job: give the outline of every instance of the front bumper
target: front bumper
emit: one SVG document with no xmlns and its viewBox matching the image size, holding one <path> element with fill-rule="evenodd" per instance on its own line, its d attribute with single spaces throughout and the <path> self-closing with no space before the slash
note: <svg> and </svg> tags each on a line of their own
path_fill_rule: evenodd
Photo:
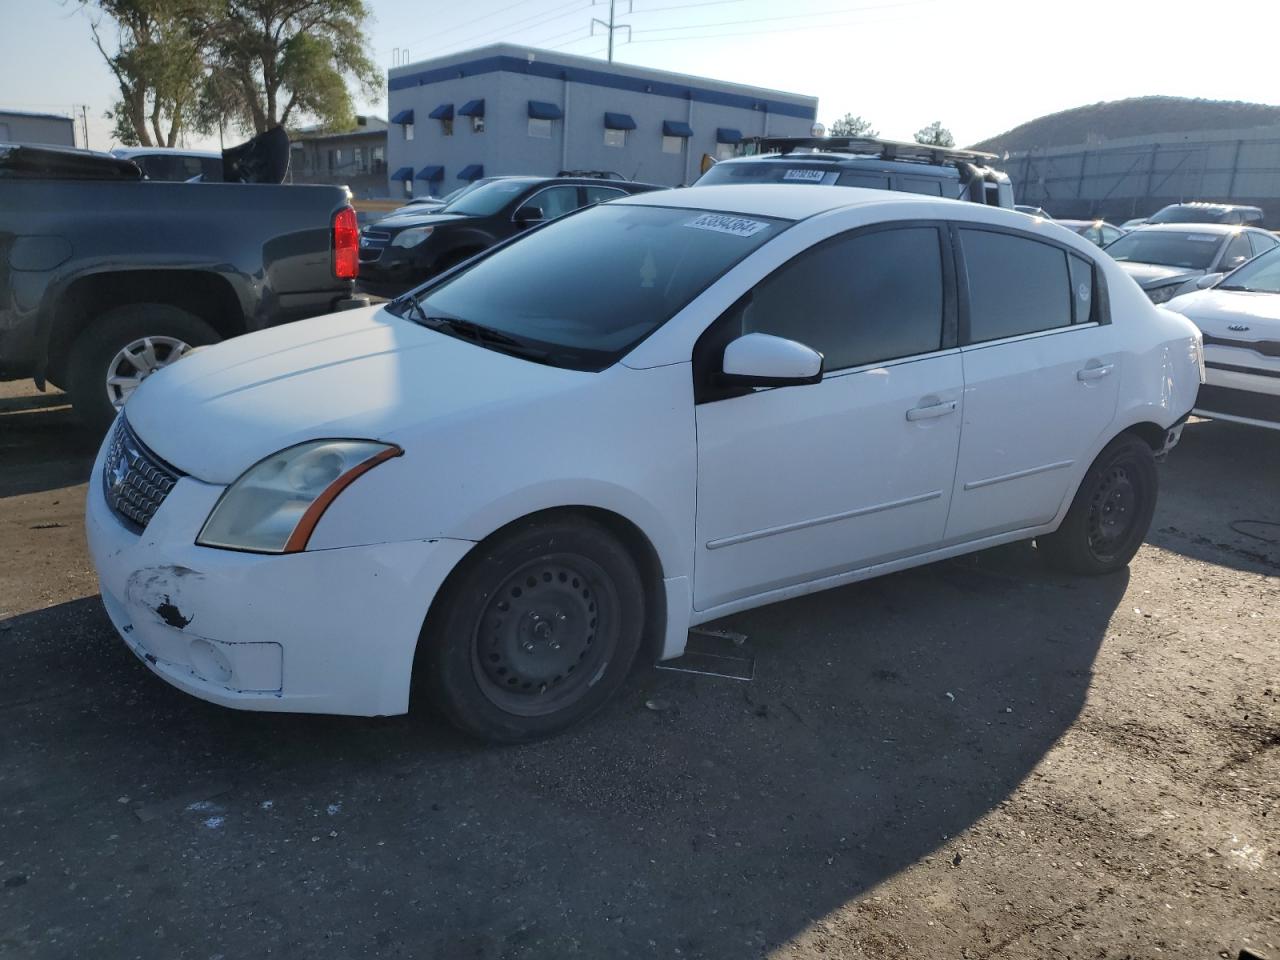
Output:
<svg viewBox="0 0 1280 960">
<path fill-rule="evenodd" d="M 433 596 L 472 543 L 458 540 L 408 541 L 271 556 L 197 547 L 193 539 L 223 489 L 188 477 L 181 479 L 140 536 L 125 527 L 110 509 L 101 487 L 101 451 L 89 484 L 85 529 L 107 614 L 130 649 L 159 676 L 188 693 L 217 704 L 240 709 L 372 716 L 404 713 L 408 710 L 411 674 L 419 632 Z"/>
</svg>

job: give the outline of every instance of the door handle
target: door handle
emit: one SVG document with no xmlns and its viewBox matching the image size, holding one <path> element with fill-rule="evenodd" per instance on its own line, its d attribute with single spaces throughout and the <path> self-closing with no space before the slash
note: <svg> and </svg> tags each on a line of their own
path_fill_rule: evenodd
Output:
<svg viewBox="0 0 1280 960">
<path fill-rule="evenodd" d="M 916 421 L 940 417 L 953 413 L 957 409 L 958 401 L 949 401 L 930 405 L 911 408 L 906 413 L 906 420 L 911 421 Z"/>
<path fill-rule="evenodd" d="M 1114 364 L 1101 364 L 1093 366 L 1088 366 L 1078 371 L 1076 375 L 1077 380 L 1084 382 L 1099 380 L 1107 376 L 1114 369 Z"/>
</svg>

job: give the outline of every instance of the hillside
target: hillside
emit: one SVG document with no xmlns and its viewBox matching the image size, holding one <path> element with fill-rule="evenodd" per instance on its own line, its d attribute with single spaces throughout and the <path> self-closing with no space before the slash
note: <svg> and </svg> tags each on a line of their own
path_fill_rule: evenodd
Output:
<svg viewBox="0 0 1280 960">
<path fill-rule="evenodd" d="M 1160 96 L 1152 96 L 1091 104 L 1038 118 L 972 146 L 976 149 L 997 153 L 1104 141 L 1109 139 L 1159 133 L 1193 132 L 1280 124 L 1280 106 L 1232 101 L 1220 101 Z"/>
</svg>

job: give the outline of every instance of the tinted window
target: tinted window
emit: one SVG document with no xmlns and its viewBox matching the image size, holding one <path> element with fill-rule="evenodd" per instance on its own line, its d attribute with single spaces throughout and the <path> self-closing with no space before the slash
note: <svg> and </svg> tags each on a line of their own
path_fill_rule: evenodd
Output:
<svg viewBox="0 0 1280 960">
<path fill-rule="evenodd" d="M 532 181 L 512 178 L 490 181 L 470 191 L 461 194 L 453 201 L 444 207 L 441 212 L 474 216 L 489 216 L 496 213 L 529 188 Z"/>
<path fill-rule="evenodd" d="M 1147 222 L 1152 224 L 1165 223 L 1222 223 L 1227 224 L 1239 222 L 1233 211 L 1224 207 L 1205 207 L 1175 204 L 1165 207 L 1149 218 Z"/>
<path fill-rule="evenodd" d="M 858 172 L 842 172 L 838 177 L 837 184 L 842 186 L 857 187 L 886 190 L 890 189 L 890 180 L 887 175 Z"/>
<path fill-rule="evenodd" d="M 1073 298 L 1068 270 L 1068 255 L 1060 248 L 1021 237 L 963 228 L 960 232 L 969 288 L 969 341 L 975 343 L 1067 326 L 1072 323 Z"/>
<path fill-rule="evenodd" d="M 1224 271 L 1233 269 L 1251 259 L 1253 252 L 1246 234 L 1241 233 L 1232 237 L 1227 244 L 1221 261 L 1218 268 Z"/>
<path fill-rule="evenodd" d="M 547 349 L 547 362 L 585 369 L 603 369 L 664 323 L 739 260 L 783 231 L 787 222 L 758 216 L 740 217 L 684 209 L 603 203 L 542 227 L 423 292 L 421 303 L 426 315 L 458 318 Z M 412 319 L 417 313 L 397 306 L 399 314 Z"/>
<path fill-rule="evenodd" d="M 1255 256 L 1272 249 L 1277 245 L 1278 241 L 1270 237 L 1257 233 L 1250 233 L 1248 235 L 1253 252 Z"/>
<path fill-rule="evenodd" d="M 943 281 L 939 232 L 933 227 L 880 231 L 837 238 L 799 255 L 758 285 L 742 310 L 742 333 L 762 332 L 799 341 L 823 353 L 828 371 L 935 351 L 941 346 L 943 311 Z"/>
<path fill-rule="evenodd" d="M 586 190 L 586 203 L 590 204 L 600 202 L 605 202 L 626 195 L 625 191 L 614 188 L 595 186 L 589 186 L 585 188 Z"/>
<path fill-rule="evenodd" d="M 528 206 L 540 208 L 543 219 L 551 220 L 570 212 L 579 206 L 578 197 L 578 187 L 574 185 L 566 185 L 548 188 L 537 193 L 526 202 Z"/>
<path fill-rule="evenodd" d="M 899 189 L 903 191 L 933 196 L 942 196 L 942 188 L 939 180 L 919 177 L 900 176 L 899 181 Z"/>
<path fill-rule="evenodd" d="M 1280 250 L 1274 249 L 1270 252 L 1260 256 L 1242 267 L 1216 288 L 1220 290 L 1244 290 L 1280 294 Z"/>
<path fill-rule="evenodd" d="M 1092 263 L 1075 254 L 1068 254 L 1068 259 L 1072 301 L 1072 318 L 1074 323 L 1085 323 L 1095 319 L 1094 305 L 1095 301 L 1094 296 L 1096 286 Z"/>
<path fill-rule="evenodd" d="M 792 162 L 748 162 L 718 163 L 709 170 L 697 181 L 697 185 L 710 185 L 715 184 L 780 182 L 806 184 L 835 183 L 838 173 L 798 161 Z"/>
<path fill-rule="evenodd" d="M 1102 245 L 1109 244 L 1122 235 L 1121 231 L 1104 225 L 1101 229 L 1102 239 Z"/>
</svg>

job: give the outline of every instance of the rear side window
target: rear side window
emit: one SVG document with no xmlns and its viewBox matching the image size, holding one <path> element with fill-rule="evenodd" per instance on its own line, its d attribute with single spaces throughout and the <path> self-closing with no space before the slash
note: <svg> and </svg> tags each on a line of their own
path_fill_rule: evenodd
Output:
<svg viewBox="0 0 1280 960">
<path fill-rule="evenodd" d="M 942 186 L 939 180 L 930 178 L 906 176 L 899 176 L 899 189 L 903 191 L 938 197 L 942 196 Z"/>
<path fill-rule="evenodd" d="M 890 179 L 888 175 L 854 171 L 840 173 L 837 184 L 841 186 L 858 187 L 885 190 L 890 190 Z"/>
<path fill-rule="evenodd" d="M 1219 266 L 1222 271 L 1231 270 L 1250 260 L 1253 254 L 1247 234 L 1241 233 L 1232 237 L 1228 243 Z"/>
<path fill-rule="evenodd" d="M 1277 241 L 1262 234 L 1256 233 L 1250 233 L 1248 235 L 1252 250 L 1255 256 L 1272 249 L 1277 245 Z"/>
<path fill-rule="evenodd" d="M 824 353 L 826 371 L 830 371 L 932 352 L 941 347 L 944 299 L 940 233 L 935 227 L 911 227 L 840 236 L 798 255 L 756 287 L 750 299 L 741 308 L 741 333 L 762 332 L 798 341 Z"/>
<path fill-rule="evenodd" d="M 973 229 L 960 229 L 960 234 L 969 290 L 969 323 L 968 342 L 977 343 L 1069 326 L 1080 307 L 1068 262 L 1068 254 L 1061 248 L 1017 236 Z M 1092 298 L 1092 283 L 1090 271 L 1089 302 Z"/>
</svg>

